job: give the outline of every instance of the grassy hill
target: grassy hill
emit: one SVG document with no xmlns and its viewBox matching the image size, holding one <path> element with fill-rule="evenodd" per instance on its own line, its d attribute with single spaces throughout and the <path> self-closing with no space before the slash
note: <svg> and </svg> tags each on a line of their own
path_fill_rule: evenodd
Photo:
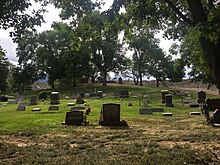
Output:
<svg viewBox="0 0 220 165">
<path fill-rule="evenodd" d="M 16 111 L 18 104 L 6 104 L 1 102 L 0 109 L 0 164 L 151 164 L 219 164 L 220 141 L 220 130 L 205 124 L 204 116 L 191 116 L 188 112 L 201 110 L 198 108 L 189 108 L 189 105 L 183 104 L 183 100 L 190 98 L 193 102 L 196 102 L 197 94 L 188 90 L 188 96 L 181 97 L 173 95 L 173 99 L 174 107 L 166 107 L 161 102 L 161 90 L 165 88 L 142 87 L 123 84 L 123 85 L 114 84 L 106 87 L 98 85 L 94 86 L 69 87 L 57 89 L 61 94 L 61 102 L 59 105 L 59 111 L 48 111 L 49 101 L 39 102 L 38 105 L 27 106 L 25 111 Z M 80 92 L 93 92 L 101 89 L 105 95 L 102 99 L 92 99 L 86 96 L 85 99 L 92 110 L 88 118 L 90 123 L 86 126 L 68 126 L 60 124 L 65 120 L 66 112 L 70 110 L 66 103 L 76 101 L 70 96 Z M 98 125 L 100 115 L 100 111 L 103 103 L 117 103 L 121 105 L 121 120 L 126 120 L 130 127 L 106 127 Z M 161 114 L 164 112 L 155 112 L 151 115 L 139 115 L 140 103 L 140 98 L 144 95 L 148 95 L 149 101 L 149 107 L 162 107 L 164 111 L 173 113 L 172 117 L 166 117 Z M 128 90 L 131 97 L 121 100 L 112 94 L 117 90 Z M 36 95 L 40 91 L 33 91 L 24 95 L 24 97 L 27 103 L 32 95 Z M 40 107 L 42 110 L 38 112 L 32 112 L 33 107 Z M 128 102 L 132 102 L 133 106 L 128 106 Z M 216 97 L 209 94 L 207 97 Z M 69 99 L 64 98 L 69 95 Z M 138 96 L 137 98 L 131 96 Z"/>
</svg>

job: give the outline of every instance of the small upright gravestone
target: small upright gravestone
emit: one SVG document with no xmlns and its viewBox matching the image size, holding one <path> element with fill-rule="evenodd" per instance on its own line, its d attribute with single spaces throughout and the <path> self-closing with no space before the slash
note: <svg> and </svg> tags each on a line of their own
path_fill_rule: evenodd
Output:
<svg viewBox="0 0 220 165">
<path fill-rule="evenodd" d="M 118 82 L 119 84 L 123 84 L 123 81 L 121 77 L 119 77 Z"/>
<path fill-rule="evenodd" d="M 104 93 L 100 90 L 98 91 L 97 92 L 98 97 L 102 98 L 103 94 Z"/>
<path fill-rule="evenodd" d="M 166 94 L 165 97 L 165 106 L 172 107 L 174 106 L 172 102 L 172 95 L 170 94 Z"/>
<path fill-rule="evenodd" d="M 66 112 L 66 116 L 65 121 L 63 124 L 70 125 L 82 125 L 84 117 L 83 115 L 83 111 L 69 111 L 71 112 Z"/>
<path fill-rule="evenodd" d="M 148 96 L 146 94 L 143 98 L 143 107 L 147 107 L 148 105 L 149 99 L 148 101 Z"/>
<path fill-rule="evenodd" d="M 103 104 L 102 111 L 101 109 L 99 124 L 102 125 L 120 125 L 120 104 L 108 103 L 110 104 Z"/>
<path fill-rule="evenodd" d="M 120 98 L 129 98 L 129 92 L 126 90 L 121 90 L 120 93 Z"/>
<path fill-rule="evenodd" d="M 60 104 L 60 96 L 59 92 L 52 92 L 50 97 L 51 99 L 50 103 L 51 105 L 56 104 Z"/>
<path fill-rule="evenodd" d="M 30 105 L 36 105 L 37 103 L 37 96 L 31 96 L 30 101 Z"/>
<path fill-rule="evenodd" d="M 200 103 L 205 103 L 206 97 L 206 92 L 202 91 L 198 92 L 198 97 L 197 101 L 200 105 Z"/>
</svg>

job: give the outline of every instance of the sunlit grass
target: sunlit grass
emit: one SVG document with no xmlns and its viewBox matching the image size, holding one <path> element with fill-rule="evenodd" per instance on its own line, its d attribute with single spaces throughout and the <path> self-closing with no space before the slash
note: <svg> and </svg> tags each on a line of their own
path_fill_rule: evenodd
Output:
<svg viewBox="0 0 220 165">
<path fill-rule="evenodd" d="M 220 130 L 205 124 L 203 116 L 193 116 L 189 115 L 189 111 L 200 111 L 199 107 L 191 109 L 187 104 L 183 104 L 180 97 L 173 97 L 174 107 L 166 107 L 161 102 L 161 89 L 131 86 L 125 86 L 91 87 L 85 87 L 66 89 L 59 89 L 62 97 L 58 111 L 48 111 L 49 101 L 39 102 L 38 105 L 27 106 L 25 111 L 16 111 L 18 104 L 14 105 L 1 103 L 0 110 L 0 164 L 218 164 L 220 148 L 219 142 L 220 138 Z M 107 95 L 100 99 L 91 99 L 87 97 L 85 99 L 92 110 L 88 118 L 89 122 L 89 126 L 68 126 L 60 124 L 65 120 L 66 112 L 71 109 L 67 105 L 68 102 L 75 102 L 71 97 L 73 93 L 94 91 L 94 88 L 101 90 Z M 117 103 L 121 105 L 121 120 L 126 120 L 130 127 L 103 127 L 98 125 L 100 111 L 103 103 Z M 174 116 L 170 117 L 161 116 L 163 112 L 152 113 L 153 115 L 139 115 L 140 103 L 139 97 L 143 94 L 147 94 L 150 100 L 149 107 L 162 107 L 165 112 L 172 112 Z M 121 100 L 113 96 L 114 90 L 127 89 L 130 93 L 130 98 Z M 32 112 L 33 107 L 40 107 L 42 111 L 36 112 Z M 26 95 L 24 99 L 28 99 L 31 95 L 39 93 L 35 91 Z M 193 93 L 192 101 L 196 101 L 196 93 Z M 128 106 L 128 102 L 132 102 L 133 106 Z M 68 95 L 71 99 L 63 99 Z M 138 96 L 136 99 L 131 96 Z"/>
</svg>

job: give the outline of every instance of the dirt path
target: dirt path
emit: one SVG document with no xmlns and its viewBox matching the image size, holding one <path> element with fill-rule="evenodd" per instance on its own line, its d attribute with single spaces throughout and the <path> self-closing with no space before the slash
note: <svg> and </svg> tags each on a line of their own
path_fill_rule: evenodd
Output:
<svg viewBox="0 0 220 165">
<path fill-rule="evenodd" d="M 181 88 L 179 89 L 185 90 L 189 90 L 199 92 L 199 91 L 203 91 L 207 93 L 208 94 L 215 95 L 219 96 L 219 94 L 218 90 L 210 90 L 202 88 Z"/>
</svg>

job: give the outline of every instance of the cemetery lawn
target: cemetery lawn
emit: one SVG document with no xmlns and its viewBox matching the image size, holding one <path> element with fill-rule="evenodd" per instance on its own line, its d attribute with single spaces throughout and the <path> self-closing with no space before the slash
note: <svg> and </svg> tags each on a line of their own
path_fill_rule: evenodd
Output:
<svg viewBox="0 0 220 165">
<path fill-rule="evenodd" d="M 161 165 L 204 164 L 220 164 L 220 129 L 205 124 L 204 115 L 188 115 L 193 111 L 200 112 L 200 108 L 189 108 L 189 105 L 183 103 L 183 101 L 190 98 L 193 102 L 196 102 L 197 93 L 189 91 L 189 96 L 173 96 L 173 101 L 174 107 L 166 107 L 161 102 L 161 88 L 154 88 L 123 85 L 110 85 L 106 87 L 100 86 L 87 86 L 75 88 L 69 88 L 57 89 L 61 94 L 62 98 L 60 102 L 58 111 L 48 111 L 49 101 L 40 102 L 36 105 L 27 106 L 25 111 L 16 111 L 18 104 L 7 104 L 0 101 L 0 164 L 74 164 L 78 165 L 91 164 L 140 164 Z M 107 95 L 100 99 L 95 99 L 85 98 L 92 111 L 88 117 L 89 125 L 85 126 L 68 126 L 60 124 L 65 120 L 66 112 L 70 110 L 66 103 L 76 101 L 72 99 L 64 99 L 65 96 L 70 96 L 74 93 L 81 92 L 93 92 L 95 87 Z M 121 105 L 121 120 L 126 120 L 130 127 L 106 127 L 98 125 L 101 107 L 103 103 L 117 103 Z M 153 112 L 153 115 L 139 115 L 141 94 L 148 95 L 150 103 L 147 107 L 163 107 L 164 112 Z M 130 92 L 130 97 L 122 100 L 113 96 L 114 91 L 125 89 Z M 40 93 L 38 91 L 34 91 L 23 96 L 27 100 L 32 95 Z M 173 116 L 161 116 L 165 112 L 172 112 Z M 38 113 L 31 110 L 36 107 L 42 108 Z M 213 98 L 217 96 L 207 95 L 207 98 Z M 132 102 L 133 106 L 128 106 L 128 102 Z M 138 96 L 137 98 L 131 96 Z"/>
</svg>

